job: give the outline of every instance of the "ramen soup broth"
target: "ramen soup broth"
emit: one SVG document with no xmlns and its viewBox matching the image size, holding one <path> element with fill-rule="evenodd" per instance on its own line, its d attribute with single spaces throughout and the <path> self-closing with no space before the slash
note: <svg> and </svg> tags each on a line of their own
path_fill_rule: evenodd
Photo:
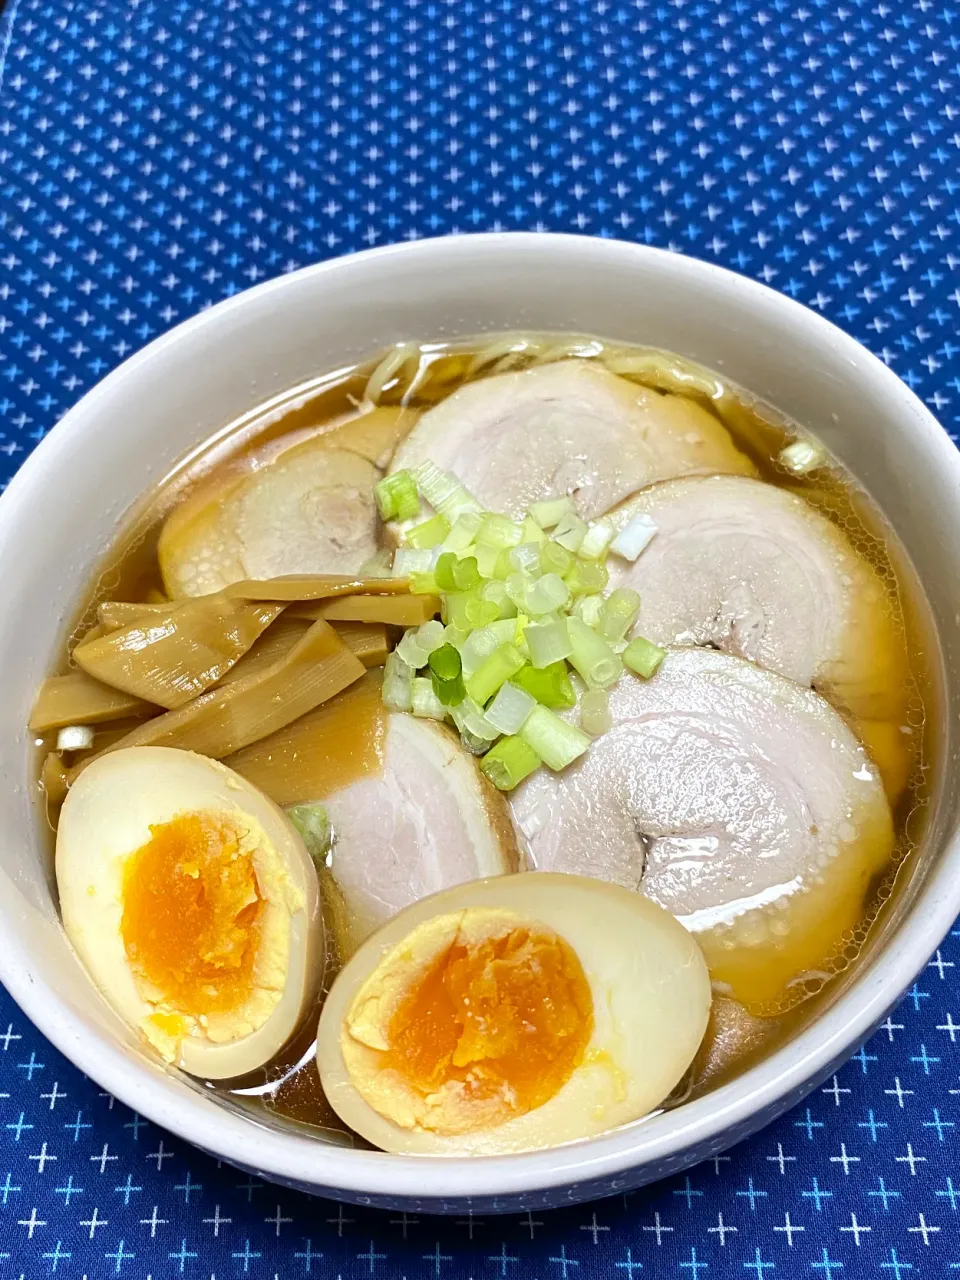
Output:
<svg viewBox="0 0 960 1280">
<path fill-rule="evenodd" d="M 924 833 L 937 727 L 934 645 L 921 590 L 890 528 L 859 484 L 798 427 L 713 373 L 666 353 L 556 335 L 509 335 L 462 345 L 408 344 L 366 365 L 321 376 L 232 423 L 199 448 L 144 502 L 107 557 L 82 606 L 57 673 L 77 673 L 72 650 L 121 616 L 97 611 L 103 602 L 133 602 L 163 610 L 169 580 L 158 560 L 161 531 L 207 518 L 204 494 L 229 494 L 255 472 L 283 466 L 294 450 L 312 450 L 320 437 L 343 459 L 350 488 L 374 483 L 421 415 L 462 389 L 507 374 L 574 364 L 614 374 L 630 387 L 671 395 L 698 423 L 708 417 L 741 458 L 739 483 L 763 482 L 797 498 L 824 516 L 868 567 L 893 620 L 887 653 L 874 654 L 874 666 L 896 673 L 887 719 L 850 707 L 828 681 L 821 689 L 877 764 L 886 785 L 894 829 L 880 856 L 851 831 L 845 857 L 857 869 L 815 926 L 792 934 L 789 908 L 763 926 L 769 936 L 742 939 L 732 925 L 700 936 L 715 984 L 709 1027 L 696 1057 L 665 1105 L 676 1105 L 710 1090 L 784 1044 L 834 1000 L 882 932 L 910 875 Z M 380 643 L 392 647 L 403 630 L 385 621 L 377 638 L 365 632 L 367 674 L 265 739 L 240 745 L 224 762 L 283 806 L 327 801 L 362 787 L 384 769 L 395 730 L 383 704 Z M 337 881 L 337 806 L 331 803 L 332 843 L 318 871 L 329 958 L 322 986 L 306 1005 L 296 1033 L 265 1065 L 238 1078 L 214 1076 L 208 1084 L 229 1104 L 274 1122 L 305 1126 L 323 1140 L 357 1142 L 326 1100 L 315 1065 L 316 1018 L 340 964 L 381 920 Z M 250 657 L 272 645 L 279 656 L 321 616 L 345 638 L 369 625 L 307 601 L 286 606 L 286 613 L 243 622 L 263 629 Z M 64 786 L 86 758 L 82 751 L 56 754 L 58 730 L 38 734 L 38 761 L 44 765 L 45 811 L 55 831 Z M 107 748 L 165 708 L 132 698 L 119 713 L 91 725 L 93 752 Z M 492 826 L 502 856 L 529 860 L 537 839 L 520 832 L 519 844 L 478 791 L 476 821 Z M 377 520 L 371 506 L 364 516 L 372 538 L 370 574 L 383 574 L 398 534 Z M 691 838 L 660 831 L 639 833 L 650 846 L 646 875 L 663 839 L 683 841 L 692 860 L 704 852 Z M 771 989 L 770 965 L 800 976 Z M 284 539 L 260 514 L 262 537 Z M 553 870 L 591 871 L 560 861 Z M 715 642 L 701 634 L 691 639 L 709 649 Z M 411 739 L 409 751 L 433 749 Z M 522 802 L 514 815 L 522 828 Z"/>
</svg>

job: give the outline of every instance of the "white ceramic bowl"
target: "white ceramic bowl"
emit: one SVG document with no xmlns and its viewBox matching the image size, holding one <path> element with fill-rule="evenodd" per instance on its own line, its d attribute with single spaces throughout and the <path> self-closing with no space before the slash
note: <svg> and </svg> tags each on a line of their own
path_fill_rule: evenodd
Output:
<svg viewBox="0 0 960 1280">
<path fill-rule="evenodd" d="M 420 1211 L 508 1211 L 579 1201 L 637 1186 L 714 1154 L 765 1124 L 821 1081 L 860 1043 L 908 986 L 960 911 L 960 852 L 952 762 L 956 748 L 960 539 L 960 456 L 918 399 L 872 355 L 823 319 L 765 287 L 703 262 L 625 243 L 574 237 L 518 234 L 463 237 L 411 243 L 333 261 L 277 279 L 206 311 L 150 345 L 89 393 L 38 447 L 0 500 L 0 553 L 5 587 L 0 636 L 0 880 L 0 978 L 46 1037 L 96 1081 L 147 1118 L 226 1160 L 293 1187 L 363 1203 Z M 403 339 L 433 340 L 520 328 L 582 332 L 675 350 L 727 374 L 820 435 L 863 481 L 892 520 L 924 583 L 942 643 L 950 741 L 941 754 L 946 767 L 920 868 L 859 976 L 823 1015 L 779 1052 L 705 1098 L 622 1130 L 552 1151 L 496 1158 L 417 1159 L 328 1146 L 227 1110 L 192 1082 L 149 1059 L 96 992 L 67 943 L 58 918 L 47 846 L 35 806 L 30 743 L 25 727 L 30 704 L 92 570 L 134 502 L 200 441 L 274 394 Z"/>
</svg>

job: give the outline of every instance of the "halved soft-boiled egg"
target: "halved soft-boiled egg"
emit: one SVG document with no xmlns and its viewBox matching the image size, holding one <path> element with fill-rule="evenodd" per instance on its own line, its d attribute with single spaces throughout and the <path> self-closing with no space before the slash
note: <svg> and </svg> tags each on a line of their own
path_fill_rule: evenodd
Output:
<svg viewBox="0 0 960 1280">
<path fill-rule="evenodd" d="M 335 981 L 320 1017 L 317 1045 L 318 1068 L 327 1099 L 343 1121 L 364 1138 L 386 1151 L 420 1154 L 497 1154 L 542 1148 L 590 1136 L 645 1116 L 666 1098 L 690 1066 L 706 1029 L 711 1000 L 710 979 L 697 942 L 669 913 L 634 892 L 590 878 L 554 873 L 528 873 L 476 881 L 443 891 L 404 910 L 363 944 Z"/>
<path fill-rule="evenodd" d="M 164 1059 L 202 1077 L 220 1079 L 243 1074 L 268 1062 L 286 1042 L 316 999 L 322 977 L 324 945 L 316 871 L 301 839 L 282 811 L 242 777 L 215 761 L 183 750 L 134 746 L 94 759 L 72 786 L 61 812 L 56 849 L 56 871 L 63 923 L 70 940 L 104 996 L 127 1022 L 139 1029 Z"/>
</svg>

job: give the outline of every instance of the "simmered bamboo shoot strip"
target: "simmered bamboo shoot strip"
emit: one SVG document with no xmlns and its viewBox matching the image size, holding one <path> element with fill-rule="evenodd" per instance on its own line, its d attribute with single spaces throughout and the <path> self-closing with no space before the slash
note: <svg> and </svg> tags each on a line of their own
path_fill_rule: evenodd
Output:
<svg viewBox="0 0 960 1280">
<path fill-rule="evenodd" d="M 218 759 L 231 754 L 291 723 L 361 677 L 366 669 L 324 620 L 311 625 L 287 653 L 263 669 L 256 669 L 202 695 L 187 704 L 148 721 L 115 744 L 115 748 L 144 745 L 166 746 L 189 750 Z M 90 759 L 81 761 L 68 775 L 71 782 Z"/>
<path fill-rule="evenodd" d="M 144 700 L 172 709 L 182 706 L 217 682 L 249 649 L 281 611 L 282 605 L 257 602 L 245 604 L 218 594 L 185 600 L 155 613 L 151 610 L 97 639 L 85 640 L 72 651 L 75 662 L 93 677 Z"/>
<path fill-rule="evenodd" d="M 83 672 L 79 671 L 49 678 L 42 685 L 30 716 L 29 727 L 32 732 L 43 733 L 69 725 L 95 724 L 123 717 L 150 715 L 156 710 L 153 705 L 129 694 L 104 684 Z"/>
<path fill-rule="evenodd" d="M 313 619 L 322 617 L 330 621 L 374 622 L 404 627 L 418 626 L 436 616 L 440 608 L 439 598 L 432 595 L 413 595 L 408 593 L 389 596 L 363 595 L 346 596 L 326 602 L 305 602 L 291 606 L 291 616 Z"/>
<path fill-rule="evenodd" d="M 226 587 L 224 595 L 238 600 L 286 602 L 315 601 L 353 595 L 389 596 L 409 593 L 409 581 L 405 578 L 389 578 L 385 577 L 355 578 L 340 575 L 312 574 L 294 574 L 267 579 L 241 581 Z"/>
<path fill-rule="evenodd" d="M 381 624 L 366 624 L 346 621 L 332 624 L 338 636 L 368 669 L 383 666 L 390 647 L 385 626 Z"/>
<path fill-rule="evenodd" d="M 223 685 L 244 677 L 254 670 L 262 670 L 289 652 L 304 635 L 314 619 L 290 616 L 286 612 L 263 635 L 252 648 L 227 674 L 220 683 Z M 334 629 L 339 637 L 367 668 L 380 666 L 385 662 L 388 646 L 386 627 L 347 622 L 334 624 Z"/>
<path fill-rule="evenodd" d="M 169 612 L 172 607 L 170 601 L 156 602 L 131 602 L 107 601 L 99 604 L 97 610 L 98 621 L 103 633 L 108 633 L 139 620 L 144 621 L 149 617 L 156 617 Z"/>
</svg>

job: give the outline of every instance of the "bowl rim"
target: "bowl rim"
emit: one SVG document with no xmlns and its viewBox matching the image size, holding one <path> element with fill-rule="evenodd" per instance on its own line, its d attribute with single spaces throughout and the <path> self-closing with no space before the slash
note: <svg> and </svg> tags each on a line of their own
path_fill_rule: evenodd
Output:
<svg viewBox="0 0 960 1280">
<path fill-rule="evenodd" d="M 904 919 L 867 968 L 819 1019 L 774 1053 L 717 1090 L 680 1108 L 586 1140 L 540 1151 L 500 1156 L 404 1156 L 323 1144 L 309 1134 L 275 1128 L 221 1106 L 182 1084 L 174 1095 L 165 1077 L 107 1036 L 95 1036 L 52 987 L 30 972 L 28 948 L 0 947 L 0 980 L 41 1033 L 93 1080 L 150 1121 L 228 1162 L 326 1194 L 344 1193 L 360 1203 L 379 1198 L 440 1202 L 474 1197 L 491 1201 L 567 1187 L 607 1179 L 729 1136 L 733 1142 L 751 1119 L 788 1107 L 872 1031 L 919 973 L 960 912 L 960 839 L 954 832 L 919 888 Z M 0 499 L 0 540 L 15 530 L 47 473 L 58 466 L 63 444 L 76 418 L 85 418 L 90 433 L 98 402 L 167 349 L 190 345 L 200 331 L 215 329 L 226 317 L 290 288 L 290 281 L 317 280 L 396 257 L 455 258 L 468 249 L 493 255 L 513 245 L 546 261 L 560 253 L 655 262 L 676 275 L 737 291 L 750 304 L 772 315 L 783 329 L 804 329 L 837 347 L 853 369 L 903 406 L 905 427 L 922 443 L 929 457 L 960 480 L 960 455 L 931 412 L 887 366 L 852 337 L 815 312 L 759 282 L 709 262 L 626 241 L 554 233 L 500 232 L 409 241 L 320 262 L 272 279 L 211 306 L 158 337 L 111 372 L 73 406 L 23 463 Z"/>
</svg>

